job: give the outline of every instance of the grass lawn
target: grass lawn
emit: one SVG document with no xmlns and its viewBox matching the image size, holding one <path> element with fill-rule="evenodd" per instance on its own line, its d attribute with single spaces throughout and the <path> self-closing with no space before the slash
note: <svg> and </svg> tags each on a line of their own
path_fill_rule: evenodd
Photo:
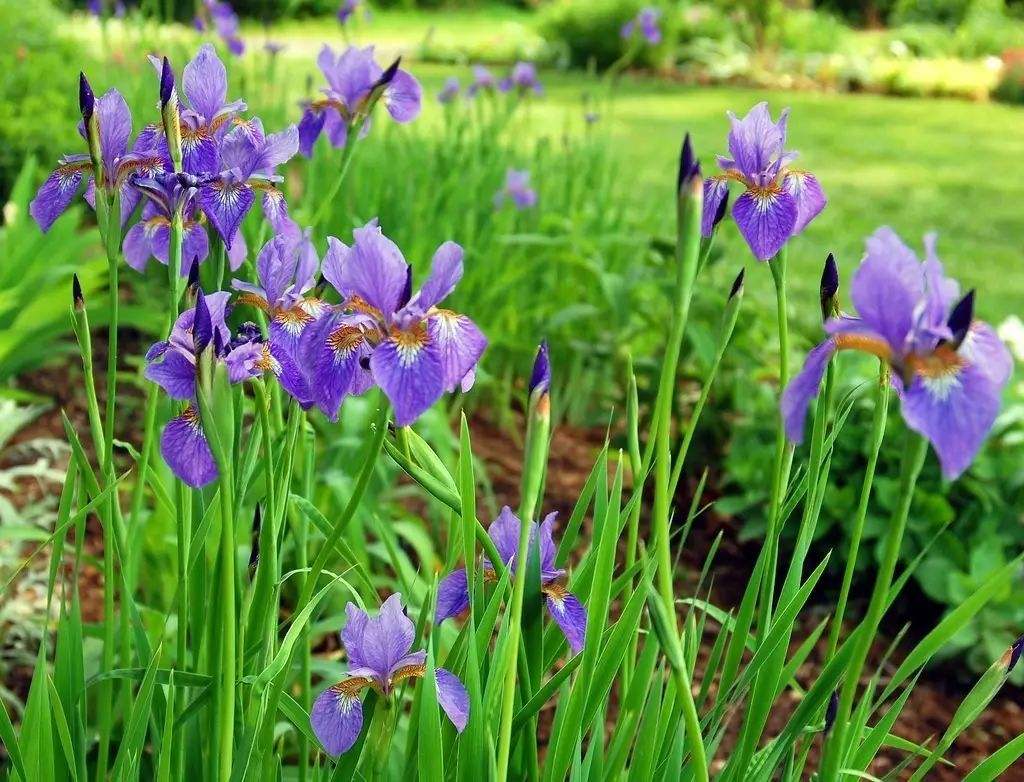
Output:
<svg viewBox="0 0 1024 782">
<path fill-rule="evenodd" d="M 890 225 L 918 250 L 924 232 L 939 231 L 939 255 L 964 286 L 979 288 L 979 313 L 995 320 L 1020 311 L 1024 296 L 1024 109 L 946 99 L 913 99 L 866 95 L 768 91 L 729 87 L 690 87 L 641 76 L 622 81 L 612 103 L 604 110 L 600 129 L 615 140 L 625 161 L 622 198 L 663 202 L 662 221 L 651 230 L 671 232 L 674 209 L 672 202 L 675 161 L 682 132 L 691 131 L 708 173 L 714 169 L 713 154 L 725 152 L 726 110 L 742 113 L 759 100 L 768 100 L 774 112 L 791 106 L 790 146 L 801 152 L 800 164 L 817 174 L 831 202 L 826 210 L 791 247 L 790 276 L 795 298 L 814 293 L 823 256 L 831 250 L 847 269 L 861 257 L 864 238 L 880 225 Z M 496 37 L 530 39 L 531 15 L 516 11 L 490 9 L 484 12 L 423 13 L 377 13 L 357 30 L 356 40 L 410 53 L 426 35 L 450 37 L 472 48 Z M 586 73 L 546 73 L 547 99 L 533 110 L 541 131 L 561 132 L 566 126 L 580 128 L 582 94 L 602 94 L 602 82 Z M 342 40 L 334 19 L 287 23 L 271 35 L 296 44 L 293 58 L 312 54 L 324 39 Z M 467 67 L 420 64 L 413 67 L 431 94 L 450 73 L 468 77 Z M 734 227 L 728 226 L 723 243 L 735 265 L 751 259 Z M 761 295 L 769 294 L 770 276 L 754 274 L 751 289 Z"/>
<path fill-rule="evenodd" d="M 691 87 L 642 76 L 624 78 L 611 102 L 601 108 L 602 119 L 596 131 L 611 135 L 625 162 L 620 197 L 659 210 L 650 231 L 667 235 L 672 231 L 675 163 L 682 132 L 690 130 L 709 174 L 714 170 L 714 154 L 726 152 L 727 109 L 742 113 L 759 100 L 768 100 L 774 113 L 791 106 L 790 146 L 801 152 L 800 164 L 817 174 L 830 200 L 828 208 L 791 246 L 790 277 L 794 301 L 813 299 L 822 258 L 831 250 L 847 270 L 860 258 L 864 238 L 880 225 L 891 225 L 918 250 L 924 232 L 939 231 L 939 254 L 965 286 L 979 288 L 979 314 L 995 321 L 1020 310 L 1024 298 L 1024 278 L 1021 273 L 1024 226 L 1024 109 L 943 99 L 910 99 L 863 95 L 782 92 L 729 87 Z M 473 12 L 377 12 L 354 27 L 352 39 L 413 60 L 423 38 L 447 41 L 475 50 L 497 41 L 537 42 L 531 14 L 504 8 Z M 283 59 L 295 95 L 304 91 L 305 75 L 315 73 L 315 54 L 324 41 L 340 47 L 346 42 L 339 25 L 331 18 L 284 22 L 266 32 L 255 26 L 245 28 L 252 49 L 259 49 L 264 36 L 286 43 Z M 603 82 L 585 73 L 544 72 L 547 97 L 530 109 L 539 133 L 582 132 L 582 94 L 603 95 Z M 467 80 L 468 66 L 410 62 L 410 69 L 422 79 L 427 97 L 425 122 L 440 115 L 433 97 L 445 77 L 454 73 Z M 728 225 L 722 241 L 730 266 L 753 262 L 733 226 Z M 770 294 L 769 274 L 752 274 L 749 289 L 758 297 Z M 75 25 L 77 34 L 88 37 L 89 25 Z"/>
</svg>

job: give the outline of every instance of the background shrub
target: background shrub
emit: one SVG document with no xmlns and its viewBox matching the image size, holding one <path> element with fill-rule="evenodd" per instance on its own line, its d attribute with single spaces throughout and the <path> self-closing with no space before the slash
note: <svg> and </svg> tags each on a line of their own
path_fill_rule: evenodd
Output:
<svg viewBox="0 0 1024 782">
<path fill-rule="evenodd" d="M 60 142 L 67 137 L 67 127 L 74 127 L 77 114 L 77 87 L 67 79 L 69 61 L 81 62 L 82 52 L 61 37 L 59 30 L 63 18 L 47 0 L 26 3 L 19 0 L 0 0 L 0 72 L 3 76 L 0 80 L 0 203 L 6 201 L 26 155 L 36 156 L 48 168 L 64 150 Z M 31 68 L 24 64 L 31 58 Z"/>
</svg>

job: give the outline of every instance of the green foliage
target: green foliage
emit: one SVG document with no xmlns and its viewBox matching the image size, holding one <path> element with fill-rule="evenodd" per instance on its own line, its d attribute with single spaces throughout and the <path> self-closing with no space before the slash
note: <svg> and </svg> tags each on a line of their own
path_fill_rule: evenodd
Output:
<svg viewBox="0 0 1024 782">
<path fill-rule="evenodd" d="M 77 96 L 75 75 L 67 65 L 73 60 L 85 68 L 77 48 L 61 36 L 58 29 L 63 18 L 47 0 L 29 3 L 12 0 L 0 0 L 0 91 L 0 201 L 6 201 L 27 155 L 34 155 L 50 167 L 63 152 L 62 142 L 68 138 L 67 127 L 77 122 Z"/>
<path fill-rule="evenodd" d="M 588 67 L 591 63 L 602 69 L 612 65 L 625 56 L 629 50 L 629 44 L 622 39 L 620 32 L 623 25 L 637 14 L 644 3 L 640 0 L 555 0 L 543 9 L 539 27 L 546 37 L 562 46 L 568 62 L 577 67 Z M 636 54 L 638 63 L 650 65 L 658 64 L 664 55 L 663 47 L 644 47 Z"/>
</svg>

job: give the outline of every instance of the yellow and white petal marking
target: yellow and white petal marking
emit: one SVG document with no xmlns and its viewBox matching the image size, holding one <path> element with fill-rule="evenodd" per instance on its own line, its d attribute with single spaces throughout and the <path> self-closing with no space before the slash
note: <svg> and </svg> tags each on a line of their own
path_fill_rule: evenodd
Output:
<svg viewBox="0 0 1024 782">
<path fill-rule="evenodd" d="M 783 192 L 778 184 L 774 183 L 768 186 L 749 188 L 749 192 L 755 201 L 757 212 L 762 214 L 771 210 Z"/>
<path fill-rule="evenodd" d="M 337 364 L 351 357 L 354 352 L 364 343 L 365 337 L 362 331 L 357 327 L 346 325 L 342 325 L 330 333 L 326 341 L 328 346 L 334 355 L 334 363 Z"/>
<path fill-rule="evenodd" d="M 564 605 L 565 599 L 568 593 L 564 585 L 557 582 L 553 582 L 542 587 L 542 592 L 552 600 L 555 608 L 559 614 L 564 614 Z"/>
<path fill-rule="evenodd" d="M 408 679 L 422 677 L 425 673 L 425 665 L 422 664 L 418 665 L 411 665 L 405 666 L 397 670 L 392 676 L 390 680 L 390 686 L 392 687 Z"/>
<path fill-rule="evenodd" d="M 963 357 L 949 345 L 940 345 L 932 353 L 925 355 L 913 354 L 906 359 L 907 368 L 920 378 L 930 396 L 939 401 L 945 401 L 952 392 L 961 386 L 960 372 L 968 364 Z"/>
<path fill-rule="evenodd" d="M 288 309 L 277 309 L 274 314 L 274 321 L 283 328 L 288 333 L 293 336 L 298 336 L 309 323 L 313 322 L 314 317 L 305 310 L 300 304 L 298 304 Z"/>
<path fill-rule="evenodd" d="M 451 341 L 457 336 L 459 326 L 466 320 L 465 316 L 448 309 L 434 308 L 431 313 L 436 317 L 436 322 L 439 328 L 438 333 L 438 337 L 440 341 L 445 342 Z"/>
<path fill-rule="evenodd" d="M 422 349 L 426 347 L 429 342 L 429 337 L 425 323 L 421 322 L 406 330 L 394 329 L 391 334 L 391 340 L 395 347 L 400 366 L 405 370 L 415 363 Z"/>
<path fill-rule="evenodd" d="M 255 364 L 256 368 L 265 373 L 269 372 L 277 376 L 281 374 L 282 368 L 280 363 L 271 353 L 269 344 L 264 344 L 261 358 Z"/>
</svg>

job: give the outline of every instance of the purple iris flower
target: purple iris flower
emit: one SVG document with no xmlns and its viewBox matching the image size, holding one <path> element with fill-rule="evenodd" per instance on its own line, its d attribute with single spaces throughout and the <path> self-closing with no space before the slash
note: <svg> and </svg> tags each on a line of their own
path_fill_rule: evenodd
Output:
<svg viewBox="0 0 1024 782">
<path fill-rule="evenodd" d="M 265 52 L 269 54 L 271 58 L 275 57 L 286 48 L 284 44 L 271 40 L 267 40 L 263 47 Z"/>
<path fill-rule="evenodd" d="M 526 170 L 507 169 L 506 180 L 503 188 L 495 194 L 495 206 L 500 209 L 509 199 L 513 202 L 518 210 L 523 210 L 535 206 L 537 202 L 537 193 L 530 185 L 530 173 Z"/>
<path fill-rule="evenodd" d="M 238 34 L 239 28 L 239 20 L 231 5 L 223 0 L 203 0 L 207 12 L 212 25 L 231 53 L 236 56 L 241 56 L 245 50 L 245 45 Z"/>
<path fill-rule="evenodd" d="M 345 25 L 358 9 L 361 3 L 361 0 L 343 0 L 337 11 L 336 15 L 340 24 Z"/>
<path fill-rule="evenodd" d="M 146 355 L 145 377 L 160 386 L 172 399 L 189 402 L 184 412 L 169 421 L 161 435 L 161 452 L 166 462 L 177 477 L 190 486 L 198 488 L 214 481 L 219 473 L 202 427 L 196 401 L 197 356 L 202 347 L 212 343 L 217 351 L 216 360 L 224 362 L 230 382 L 237 383 L 268 372 L 278 377 L 284 389 L 304 388 L 304 378 L 290 357 L 262 340 L 258 331 L 245 330 L 233 342 L 226 321 L 230 293 L 221 291 L 204 296 L 200 291 L 196 307 L 185 311 L 178 317 L 167 340 L 153 344 Z"/>
<path fill-rule="evenodd" d="M 320 262 L 308 232 L 296 234 L 282 234 L 268 241 L 260 251 L 256 263 L 259 284 L 255 285 L 238 279 L 232 279 L 232 286 L 243 292 L 238 303 L 250 304 L 262 310 L 269 318 L 269 341 L 273 347 L 284 351 L 293 357 L 297 357 L 300 339 L 305 329 L 327 311 L 328 305 L 318 298 L 304 295 L 313 289 Z"/>
<path fill-rule="evenodd" d="M 457 77 L 453 76 L 447 78 L 437 96 L 439 102 L 446 105 L 452 103 L 458 96 L 460 92 L 460 83 Z"/>
<path fill-rule="evenodd" d="M 768 260 L 778 252 L 790 237 L 799 233 L 820 213 L 826 204 L 826 198 L 817 179 L 812 174 L 789 166 L 798 153 L 784 151 L 789 109 L 783 111 L 777 124 L 772 121 L 767 103 L 758 103 L 742 120 L 730 112 L 731 129 L 727 140 L 731 158 L 719 156 L 718 163 L 725 173 L 705 179 L 702 233 L 706 238 L 712 234 L 714 216 L 727 193 L 729 181 L 739 181 L 747 189 L 734 203 L 732 213 L 741 232 L 753 253 L 760 260 Z"/>
<path fill-rule="evenodd" d="M 397 68 L 397 63 L 386 71 L 375 62 L 373 46 L 364 48 L 350 47 L 339 56 L 326 44 L 318 55 L 318 64 L 329 86 L 323 90 L 324 97 L 307 103 L 299 127 L 300 149 L 303 155 L 310 157 L 315 141 L 324 130 L 333 147 L 340 148 L 347 143 L 350 131 L 368 132 L 369 127 L 367 114 L 378 92 L 392 118 L 399 123 L 407 123 L 416 118 L 421 110 L 421 85 L 408 71 Z"/>
<path fill-rule="evenodd" d="M 620 35 L 624 39 L 630 38 L 638 31 L 649 44 L 654 45 L 660 43 L 662 36 L 660 27 L 661 11 L 653 7 L 644 7 L 635 17 L 624 24 L 620 31 Z"/>
<path fill-rule="evenodd" d="M 489 69 L 480 64 L 472 66 L 473 79 L 467 90 L 468 97 L 475 97 L 478 92 L 493 92 L 497 89 L 498 85 L 497 79 Z"/>
<path fill-rule="evenodd" d="M 377 616 L 371 618 L 351 602 L 346 605 L 347 621 L 340 635 L 350 666 L 343 680 L 327 688 L 315 701 L 310 716 L 311 726 L 328 753 L 334 756 L 344 753 L 355 743 L 362 729 L 363 719 L 361 695 L 363 690 L 372 687 L 381 697 L 390 698 L 398 684 L 425 675 L 426 651 L 412 651 L 416 628 L 405 612 L 401 594 L 392 594 L 383 604 Z M 458 677 L 443 668 L 435 668 L 439 704 L 460 733 L 465 728 L 469 717 L 469 695 Z"/>
<path fill-rule="evenodd" d="M 194 200 L 195 188 L 190 186 L 187 179 L 168 172 L 162 172 L 151 177 L 133 179 L 132 185 L 146 196 L 140 220 L 126 232 L 123 242 L 123 254 L 128 265 L 140 272 L 144 272 L 149 260 L 154 257 L 165 266 L 168 262 L 171 220 L 176 210 L 181 208 L 183 219 L 182 257 L 186 262 L 180 272 L 184 276 L 188 274 L 188 265 L 194 260 L 201 263 L 208 256 L 208 238 L 204 227 L 200 224 Z"/>
<path fill-rule="evenodd" d="M 230 249 L 241 224 L 254 202 L 256 192 L 262 193 L 264 214 L 278 232 L 290 232 L 296 228 L 288 216 L 283 194 L 276 185 L 283 179 L 276 174 L 276 167 L 291 159 L 298 151 L 299 133 L 294 125 L 276 134 L 265 135 L 262 123 L 258 118 L 239 124 L 225 135 L 218 148 L 218 166 L 221 173 L 203 180 L 198 193 L 199 205 Z"/>
<path fill-rule="evenodd" d="M 517 62 L 513 67 L 510 75 L 501 81 L 498 89 L 503 92 L 517 91 L 521 95 L 532 92 L 539 95 L 543 93 L 543 88 L 540 83 L 535 64 L 527 62 Z"/>
<path fill-rule="evenodd" d="M 541 587 L 550 614 L 564 634 L 574 655 L 583 648 L 587 622 L 586 610 L 578 598 L 565 589 L 565 571 L 555 567 L 556 547 L 553 538 L 553 527 L 556 513 L 549 513 L 540 524 L 530 521 L 529 545 L 539 545 Z M 514 575 L 519 560 L 517 553 L 520 531 L 520 519 L 506 505 L 487 531 L 505 566 L 511 568 Z M 439 624 L 448 618 L 460 614 L 469 607 L 467 571 L 463 568 L 452 572 L 439 585 L 435 623 Z M 483 570 L 485 579 L 495 579 L 496 575 L 491 563 L 484 557 Z"/>
<path fill-rule="evenodd" d="M 247 105 L 242 100 L 227 102 L 228 81 L 226 69 L 212 44 L 206 43 L 201 46 L 197 54 L 185 67 L 182 73 L 182 84 L 187 103 L 180 108 L 183 166 L 185 171 L 196 176 L 209 175 L 218 172 L 218 147 L 241 112 L 245 111 Z M 151 62 L 160 75 L 163 62 L 158 58 L 150 57 Z"/>
<path fill-rule="evenodd" d="M 103 5 L 102 0 L 87 0 L 86 6 L 89 13 L 94 16 L 98 17 L 102 16 L 103 10 Z"/>
<path fill-rule="evenodd" d="M 1001 395 L 1013 369 L 1011 356 L 990 325 L 973 318 L 973 291 L 960 299 L 958 283 L 946 277 L 935 251 L 935 235 L 926 236 L 924 262 L 889 228 L 880 228 L 867 241 L 867 252 L 852 279 L 851 294 L 858 316 L 842 315 L 828 319 L 824 327 L 830 336 L 809 353 L 804 368 L 790 383 L 782 396 L 781 409 L 789 439 L 801 442 L 807 408 L 818 392 L 828 361 L 839 350 L 856 350 L 876 355 L 892 367 L 893 384 L 899 394 L 903 417 L 910 428 L 927 438 L 936 450 L 945 478 L 953 479 L 969 466 L 995 421 L 1001 405 Z"/>
<path fill-rule="evenodd" d="M 419 291 L 412 294 L 411 269 L 396 244 L 382 234 L 375 219 L 355 231 L 351 248 L 332 236 L 321 273 L 342 297 L 342 304 L 304 332 L 302 351 L 314 400 L 326 415 L 334 419 L 345 395 L 359 395 L 375 383 L 385 392 L 393 407 L 397 426 L 409 425 L 446 392 L 472 387 L 476 367 L 488 341 L 469 317 L 437 307 L 454 289 L 463 274 L 463 248 L 451 241 L 445 242 L 435 251 L 430 274 Z"/>
<path fill-rule="evenodd" d="M 102 163 L 103 188 L 120 191 L 121 211 L 121 224 L 125 224 L 138 203 L 139 195 L 129 184 L 130 177 L 137 174 L 145 175 L 162 171 L 168 163 L 165 146 L 161 148 L 154 133 L 145 131 L 140 134 L 129 152 L 128 143 L 132 128 L 131 113 L 122 95 L 114 88 L 95 100 L 95 116 L 98 126 L 100 155 Z M 93 179 L 93 165 L 88 153 L 65 155 L 58 160 L 59 165 L 43 183 L 29 206 L 30 214 L 45 233 L 72 202 L 84 177 L 88 183 L 84 196 L 91 207 L 95 205 L 95 183 Z M 84 124 L 80 123 L 79 132 L 85 139 L 86 135 Z"/>
</svg>

